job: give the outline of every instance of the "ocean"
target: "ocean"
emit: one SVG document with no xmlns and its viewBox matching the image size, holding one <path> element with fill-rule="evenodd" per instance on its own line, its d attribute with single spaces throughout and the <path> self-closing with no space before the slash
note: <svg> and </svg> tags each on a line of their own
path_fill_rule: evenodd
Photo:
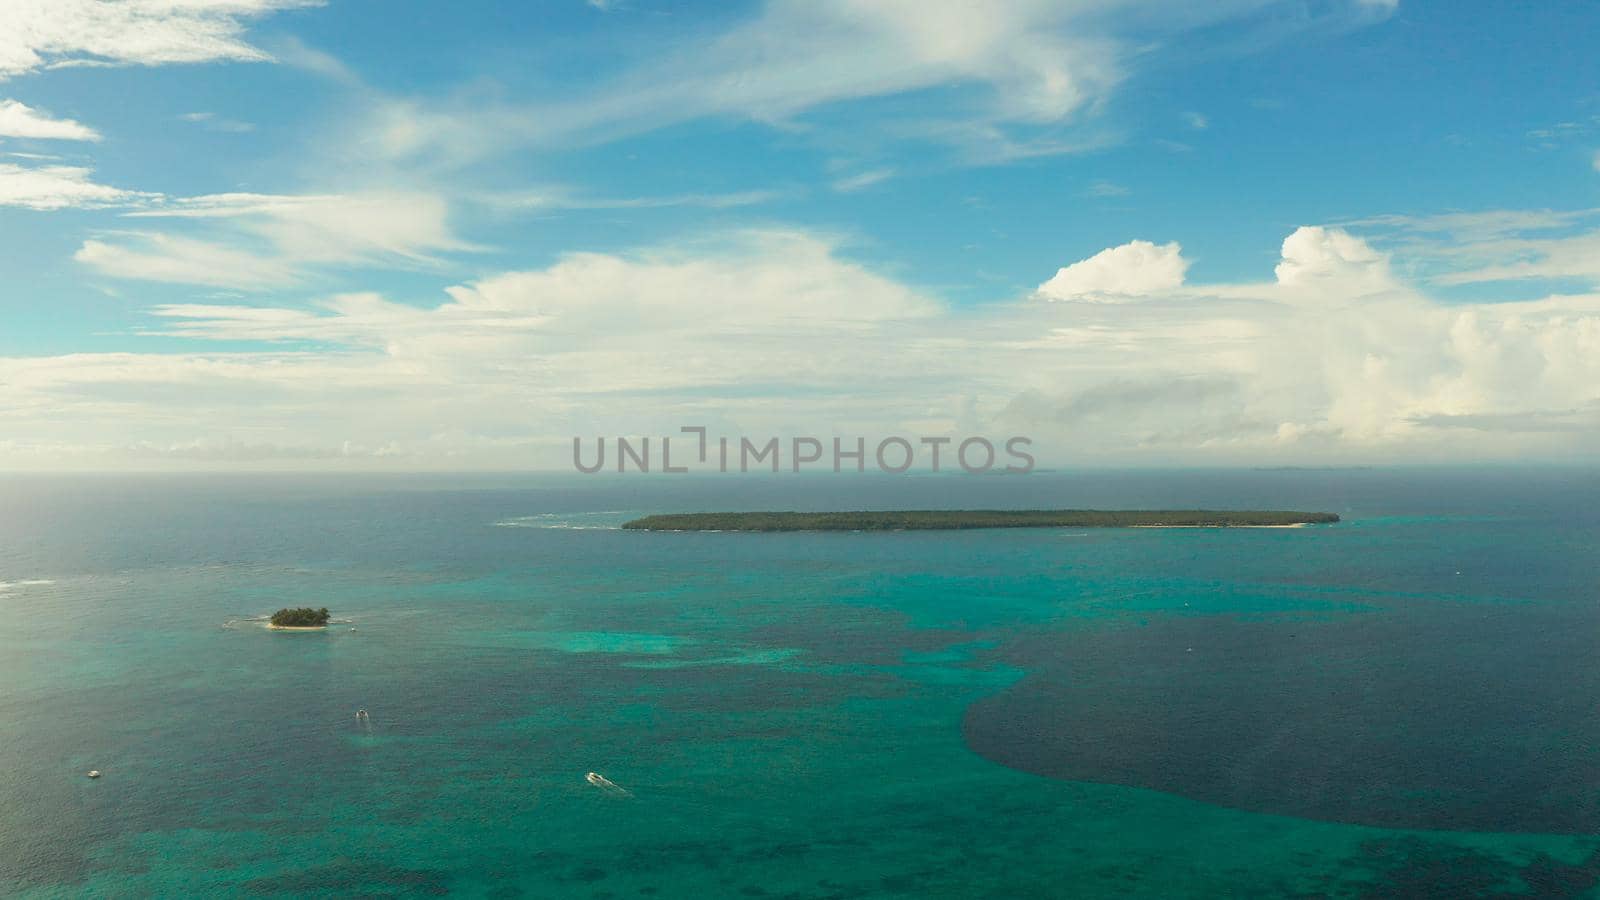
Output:
<svg viewBox="0 0 1600 900">
<path fill-rule="evenodd" d="M 1587 469 L 1414 469 L 1039 472 L 1026 476 L 5 476 L 0 491 L 0 896 L 436 896 L 625 898 L 1402 897 L 1597 896 L 1600 871 L 1600 473 Z M 1044 529 L 901 533 L 667 534 L 618 530 L 634 515 L 703 509 L 1275 507 L 1340 513 L 1340 524 L 1298 529 Z M 283 606 L 328 606 L 337 622 L 324 633 L 270 633 L 260 618 Z"/>
</svg>

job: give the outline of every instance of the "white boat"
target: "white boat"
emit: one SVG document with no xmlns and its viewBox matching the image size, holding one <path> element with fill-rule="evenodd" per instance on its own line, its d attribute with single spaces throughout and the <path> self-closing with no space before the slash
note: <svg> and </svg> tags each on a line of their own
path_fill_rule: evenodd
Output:
<svg viewBox="0 0 1600 900">
<path fill-rule="evenodd" d="M 611 794 L 618 796 L 631 797 L 632 793 L 596 772 L 588 772 L 585 777 L 587 782 Z"/>
<path fill-rule="evenodd" d="M 101 776 L 101 772 L 98 770 L 91 770 L 87 773 L 87 777 L 92 779 L 96 779 Z"/>
</svg>

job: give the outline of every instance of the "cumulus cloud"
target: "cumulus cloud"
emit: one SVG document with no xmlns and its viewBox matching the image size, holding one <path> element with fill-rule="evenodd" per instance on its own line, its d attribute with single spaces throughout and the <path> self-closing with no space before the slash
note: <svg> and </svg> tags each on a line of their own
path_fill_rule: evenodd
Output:
<svg viewBox="0 0 1600 900">
<path fill-rule="evenodd" d="M 1338 291 L 1341 296 L 1348 297 L 1392 289 L 1394 285 L 1387 256 L 1375 250 L 1364 241 L 1340 229 L 1304 225 L 1285 238 L 1281 250 L 1281 262 L 1274 268 L 1278 284 L 1298 288 Z"/>
<path fill-rule="evenodd" d="M 1070 350 L 1089 371 L 1064 380 L 1069 384 L 1024 397 L 1007 409 L 1013 420 L 1040 424 L 1078 422 L 1086 412 L 1109 407 L 1101 400 L 1114 396 L 1122 411 L 1092 421 L 1098 438 L 1114 446 L 1269 454 L 1273 451 L 1487 459 L 1516 448 L 1565 446 L 1569 456 L 1595 444 L 1600 430 L 1547 429 L 1543 445 L 1523 423 L 1530 405 L 1584 408 L 1598 396 L 1590 381 L 1600 370 L 1587 356 L 1600 350 L 1600 296 L 1556 296 L 1524 302 L 1439 303 L 1393 275 L 1388 256 L 1339 228 L 1305 227 L 1288 236 L 1272 282 L 1189 286 L 1161 293 L 1161 304 L 1071 304 L 1072 323 L 1052 330 L 1040 344 Z M 1450 435 L 1470 421 L 1485 437 L 1452 447 Z M 1110 357 L 1088 364 L 1083 357 L 1099 353 Z"/>
<path fill-rule="evenodd" d="M 8 0 L 0 6 L 0 80 L 41 68 L 80 65 L 153 65 L 218 61 L 265 61 L 270 55 L 243 40 L 247 22 L 277 10 L 319 5 L 322 0 Z"/>
<path fill-rule="evenodd" d="M 224 464 L 329 456 L 328 447 L 384 448 L 337 456 L 349 465 L 565 466 L 572 435 L 666 434 L 687 423 L 758 434 L 1025 433 L 1042 461 L 1210 461 L 1576 458 L 1600 448 L 1600 294 L 1557 295 L 1515 302 L 1440 302 L 1393 273 L 1388 256 L 1346 230 L 1307 226 L 1287 237 L 1278 270 L 1253 283 L 1191 284 L 1172 266 L 1178 248 L 1153 244 L 1104 258 L 1110 273 L 1085 283 L 1142 292 L 1148 302 L 1012 302 L 959 310 L 852 260 L 835 241 L 800 231 L 746 231 L 621 254 L 574 253 L 546 267 L 503 273 L 455 286 L 430 303 L 363 292 L 332 297 L 311 308 L 219 302 L 160 306 L 150 332 L 196 341 L 197 351 L 0 359 L 0 431 L 32 447 L 91 447 L 94 460 L 202 457 Z M 1126 259 L 1166 260 L 1164 276 L 1127 275 Z M 254 352 L 208 352 L 213 342 L 256 344 Z"/>
<path fill-rule="evenodd" d="M 1182 257 L 1180 245 L 1175 242 L 1159 245 L 1147 241 L 1137 240 L 1104 251 L 1062 268 L 1050 279 L 1038 287 L 1037 294 L 1046 300 L 1111 300 L 1142 296 L 1176 289 L 1182 285 L 1189 262 Z"/>
<path fill-rule="evenodd" d="M 481 351 L 497 346 L 514 355 L 529 352 L 576 352 L 598 345 L 664 342 L 669 335 L 687 335 L 710 346 L 728 335 L 775 336 L 844 331 L 933 315 L 939 306 L 909 288 L 837 257 L 833 243 L 802 232 L 752 231 L 726 237 L 709 246 L 669 248 L 627 256 L 593 253 L 572 254 L 546 269 L 507 273 L 446 289 L 449 301 L 429 309 L 393 302 L 371 293 L 338 296 L 324 303 L 322 312 L 218 305 L 168 305 L 155 312 L 174 321 L 174 334 L 230 340 L 318 340 L 376 347 L 433 356 L 470 345 Z"/>
<path fill-rule="evenodd" d="M 479 465 L 492 454 L 498 465 L 538 464 L 530 448 L 576 428 L 617 427 L 627 408 L 665 409 L 670 395 L 686 398 L 677 409 L 700 409 L 713 419 L 735 409 L 776 410 L 797 385 L 849 397 L 833 408 L 841 418 L 870 416 L 882 404 L 883 386 L 938 376 L 884 370 L 863 379 L 860 364 L 873 349 L 899 345 L 906 329 L 937 315 L 941 308 L 922 294 L 839 256 L 832 242 L 806 233 L 763 231 L 622 255 L 574 254 L 545 269 L 509 273 L 453 287 L 442 304 L 413 306 L 370 293 L 334 296 L 312 310 L 231 304 L 171 305 L 157 309 L 161 333 L 207 341 L 308 342 L 329 348 L 318 352 L 102 354 L 0 360 L 0 428 L 36 446 L 99 446 L 89 457 L 103 461 L 132 439 L 158 446 L 183 446 L 202 439 L 284 447 L 398 446 L 418 465 L 466 452 L 459 465 Z M 901 360 L 936 359 L 943 350 L 901 348 Z M 124 442 L 108 448 L 102 439 L 113 432 Z"/>
<path fill-rule="evenodd" d="M 0 100 L 0 137 L 12 137 L 36 139 L 91 141 L 100 141 L 100 135 L 92 129 L 71 119 L 58 119 L 15 100 Z"/>
</svg>

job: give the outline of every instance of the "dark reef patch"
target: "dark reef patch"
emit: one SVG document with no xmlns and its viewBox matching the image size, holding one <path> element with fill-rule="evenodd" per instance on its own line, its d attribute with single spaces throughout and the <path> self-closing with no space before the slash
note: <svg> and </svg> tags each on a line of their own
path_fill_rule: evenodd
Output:
<svg viewBox="0 0 1600 900">
<path fill-rule="evenodd" d="M 1521 865 L 1474 849 L 1406 836 L 1368 841 L 1362 845 L 1362 857 L 1353 861 L 1355 868 L 1371 870 L 1372 879 L 1360 896 L 1372 900 L 1399 898 L 1548 898 L 1589 897 L 1600 882 L 1600 848 L 1577 863 L 1564 863 L 1540 852 Z"/>
<path fill-rule="evenodd" d="M 1311 619 L 1244 620 L 1221 616 L 1182 616 L 1030 637 L 1004 646 L 999 655 L 1030 674 L 1012 688 L 969 707 L 962 725 L 967 742 L 976 752 L 1003 765 L 1048 777 L 1150 788 L 1236 809 L 1390 828 L 1584 834 L 1600 833 L 1600 671 L 1594 663 L 1600 643 L 1600 609 L 1595 605 L 1474 604 L 1420 601 L 1390 608 Z"/>
<path fill-rule="evenodd" d="M 315 866 L 296 873 L 256 878 L 244 883 L 243 887 L 250 893 L 269 894 L 286 893 L 300 895 L 325 892 L 342 895 L 364 895 L 375 890 L 389 895 L 400 894 L 443 896 L 449 893 L 447 873 L 438 870 L 409 868 L 359 860 L 339 859 L 324 865 Z"/>
</svg>

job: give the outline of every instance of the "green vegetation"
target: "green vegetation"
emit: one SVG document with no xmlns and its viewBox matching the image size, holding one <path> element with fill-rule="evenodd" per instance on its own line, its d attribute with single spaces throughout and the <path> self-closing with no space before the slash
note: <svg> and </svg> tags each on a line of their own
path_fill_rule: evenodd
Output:
<svg viewBox="0 0 1600 900">
<path fill-rule="evenodd" d="M 904 511 L 798 512 L 724 512 L 652 515 L 624 523 L 623 529 L 662 531 L 830 531 L 939 530 L 985 528 L 1056 527 L 1251 527 L 1338 523 L 1339 515 L 1319 512 L 1239 510 L 912 510 Z"/>
<path fill-rule="evenodd" d="M 276 612 L 271 616 L 270 624 L 277 627 L 321 627 L 327 625 L 330 619 L 330 614 L 327 608 L 314 609 L 310 608 L 299 608 L 289 609 L 285 608 Z"/>
</svg>

